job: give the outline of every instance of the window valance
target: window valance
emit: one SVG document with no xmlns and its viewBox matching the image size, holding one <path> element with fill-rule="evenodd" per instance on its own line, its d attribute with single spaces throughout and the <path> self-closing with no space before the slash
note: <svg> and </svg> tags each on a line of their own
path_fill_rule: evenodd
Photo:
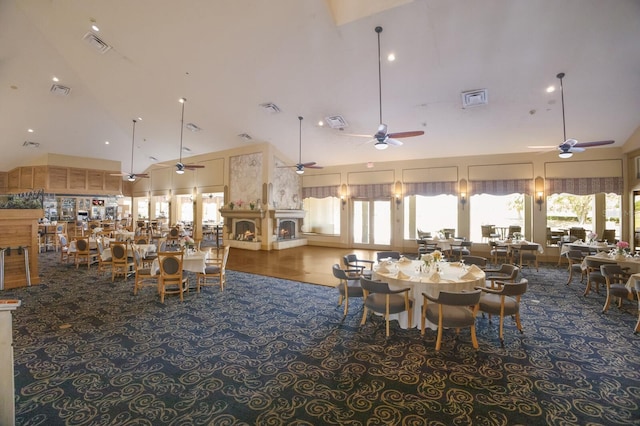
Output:
<svg viewBox="0 0 640 426">
<path fill-rule="evenodd" d="M 387 197 L 391 197 L 393 184 L 389 183 L 385 183 L 383 184 L 373 184 L 353 185 L 349 185 L 349 196 L 357 198 L 364 198 Z"/>
<path fill-rule="evenodd" d="M 302 195 L 303 199 L 308 198 L 312 198 L 321 199 L 331 197 L 339 197 L 339 185 L 333 186 L 306 187 L 302 187 Z"/>
<path fill-rule="evenodd" d="M 614 193 L 621 196 L 623 189 L 623 177 L 599 177 L 597 178 L 564 178 L 546 179 L 546 191 L 547 195 L 553 194 L 566 193 L 577 195 L 589 195 L 599 193 Z"/>
<path fill-rule="evenodd" d="M 508 195 L 515 193 L 520 193 L 530 195 L 534 194 L 533 183 L 533 179 L 511 179 L 509 180 L 482 180 L 470 181 L 470 194 Z"/>
<path fill-rule="evenodd" d="M 456 195 L 457 193 L 456 188 L 458 183 L 454 182 L 413 182 L 413 183 L 404 183 L 404 196 L 419 195 L 423 196 L 450 195 Z"/>
</svg>

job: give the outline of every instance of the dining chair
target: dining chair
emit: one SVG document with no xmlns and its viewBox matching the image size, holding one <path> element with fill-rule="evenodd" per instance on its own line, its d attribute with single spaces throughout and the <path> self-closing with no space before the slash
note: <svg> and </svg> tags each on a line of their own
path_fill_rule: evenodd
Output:
<svg viewBox="0 0 640 426">
<path fill-rule="evenodd" d="M 478 344 L 475 331 L 475 321 L 481 294 L 481 290 L 477 289 L 472 291 L 462 292 L 456 292 L 440 291 L 437 297 L 432 297 L 426 293 L 422 293 L 423 301 L 421 319 L 421 334 L 425 335 L 425 325 L 427 321 L 438 325 L 436 344 L 435 348 L 438 352 L 441 347 L 443 332 L 444 328 L 455 328 L 457 334 L 460 328 L 469 327 L 473 347 L 478 350 Z"/>
<path fill-rule="evenodd" d="M 394 290 L 390 289 L 388 283 L 369 279 L 365 277 L 360 277 L 360 283 L 362 288 L 364 300 L 364 310 L 361 325 L 365 325 L 367 317 L 368 310 L 378 313 L 383 314 L 386 322 L 386 336 L 388 337 L 390 333 L 390 315 L 407 311 L 408 315 L 408 327 L 412 328 L 412 318 L 413 300 L 409 297 L 410 287 Z"/>
<path fill-rule="evenodd" d="M 360 269 L 360 274 L 371 278 L 373 271 L 373 266 L 375 262 L 367 259 L 359 259 L 356 254 L 348 254 L 343 257 L 343 262 L 346 269 Z"/>
<path fill-rule="evenodd" d="M 461 261 L 462 261 L 467 265 L 475 265 L 484 270 L 486 268 L 488 260 L 487 258 L 479 256 L 466 255 L 461 257 Z"/>
<path fill-rule="evenodd" d="M 566 257 L 569 263 L 568 267 L 569 275 L 566 285 L 570 284 L 573 278 L 574 273 L 579 272 L 581 277 L 580 283 L 581 281 L 582 283 L 586 274 L 582 266 L 584 259 L 583 251 L 579 250 L 572 249 L 567 252 Z"/>
<path fill-rule="evenodd" d="M 98 272 L 102 272 L 106 271 L 106 268 L 112 266 L 112 255 L 105 256 L 105 252 L 104 248 L 103 239 L 99 238 L 97 241 L 98 263 Z"/>
<path fill-rule="evenodd" d="M 203 273 L 197 273 L 197 291 L 199 294 L 201 286 L 214 285 L 219 285 L 222 292 L 226 283 L 226 266 L 230 251 L 230 246 L 228 245 L 223 248 L 222 256 L 217 259 L 215 259 L 208 261 Z"/>
<path fill-rule="evenodd" d="M 60 261 L 68 263 L 70 258 L 75 256 L 75 253 L 71 252 L 70 249 L 69 242 L 68 238 L 66 234 L 58 234 L 57 237 L 59 241 L 60 253 L 61 254 Z"/>
<path fill-rule="evenodd" d="M 509 263 L 510 258 L 509 255 L 509 251 L 507 246 L 496 241 L 490 241 L 490 248 L 491 246 L 490 253 L 493 265 L 498 265 L 498 262 L 502 260 L 505 263 Z"/>
<path fill-rule="evenodd" d="M 134 295 L 137 295 L 139 289 L 149 286 L 155 287 L 157 290 L 159 278 L 157 274 L 152 273 L 151 268 L 144 267 L 143 260 L 139 252 L 133 249 L 134 267 L 135 271 L 134 282 Z"/>
<path fill-rule="evenodd" d="M 504 281 L 499 283 L 499 288 L 479 288 L 483 293 L 480 298 L 479 305 L 479 310 L 489 314 L 489 322 L 491 322 L 492 315 L 500 315 L 499 326 L 499 337 L 502 346 L 504 346 L 504 337 L 503 333 L 504 323 L 504 318 L 508 316 L 513 316 L 515 320 L 517 328 L 522 335 L 523 332 L 519 312 L 521 296 L 526 292 L 528 284 L 528 280 L 523 278 L 517 283 Z"/>
<path fill-rule="evenodd" d="M 534 265 L 537 271 L 539 270 L 538 259 L 537 255 L 539 246 L 536 244 L 522 244 L 515 250 L 514 256 L 517 260 L 519 268 L 523 268 L 526 263 L 526 266 L 530 266 Z"/>
<path fill-rule="evenodd" d="M 508 227 L 507 234 L 507 238 L 514 238 L 514 234 L 519 233 L 521 233 L 522 228 L 518 225 L 511 225 Z"/>
<path fill-rule="evenodd" d="M 335 278 L 339 280 L 337 287 L 339 294 L 338 307 L 344 303 L 344 311 L 343 316 L 346 316 L 348 312 L 350 298 L 363 298 L 363 291 L 360 280 L 362 270 L 360 268 L 354 269 L 341 269 L 338 263 L 332 266 L 332 271 Z"/>
<path fill-rule="evenodd" d="M 470 251 L 473 243 L 471 241 L 461 240 L 457 240 L 451 244 L 450 256 L 451 260 L 460 260 L 461 257 L 469 255 L 472 253 Z"/>
<path fill-rule="evenodd" d="M 634 286 L 636 294 L 636 298 L 638 302 L 638 310 L 637 308 L 638 316 L 638 320 L 635 327 L 634 332 L 634 334 L 637 334 L 640 330 L 640 281 L 638 280 L 634 280 Z"/>
<path fill-rule="evenodd" d="M 87 265 L 88 270 L 91 264 L 97 261 L 98 252 L 90 249 L 89 240 L 85 238 L 80 238 L 76 240 L 75 265 L 77 270 L 80 264 L 86 263 Z"/>
<path fill-rule="evenodd" d="M 615 230 L 613 229 L 604 229 L 602 233 L 600 240 L 602 241 L 606 241 L 609 243 L 614 244 L 616 241 L 615 234 Z"/>
<path fill-rule="evenodd" d="M 121 242 L 114 242 L 109 246 L 111 247 L 112 267 L 112 282 L 114 281 L 116 276 L 123 276 L 125 280 L 128 278 L 129 274 L 134 273 L 134 265 L 133 258 L 128 256 L 129 252 L 127 247 L 127 243 Z"/>
<path fill-rule="evenodd" d="M 134 241 L 136 245 L 137 244 L 148 244 L 149 242 L 149 240 L 147 236 L 146 235 L 142 236 L 142 235 L 140 236 L 136 236 Z"/>
<path fill-rule="evenodd" d="M 612 299 L 617 299 L 619 308 L 621 308 L 624 299 L 628 297 L 629 291 L 626 286 L 626 284 L 630 276 L 623 268 L 616 264 L 607 264 L 605 265 L 601 265 L 600 270 L 605 279 L 606 292 L 606 298 L 602 313 L 605 313 L 609 308 Z"/>
<path fill-rule="evenodd" d="M 400 252 L 396 251 L 382 251 L 376 253 L 376 259 L 378 263 L 382 260 L 389 258 L 397 260 L 401 259 L 400 258 Z"/>
<path fill-rule="evenodd" d="M 605 262 L 587 258 L 584 262 L 586 266 L 586 270 L 585 272 L 587 280 L 586 286 L 584 291 L 583 296 L 587 296 L 591 292 L 592 288 L 592 284 L 595 285 L 595 290 L 598 294 L 600 285 L 606 285 L 606 279 L 602 273 L 601 266 L 611 264 L 611 262 Z"/>
<path fill-rule="evenodd" d="M 500 268 L 496 269 L 485 269 L 485 273 L 486 275 L 485 279 L 487 283 L 487 288 L 495 288 L 501 282 L 506 282 L 504 281 L 513 282 L 516 280 L 520 270 L 517 266 L 510 264 L 502 264 Z"/>
<path fill-rule="evenodd" d="M 184 299 L 183 294 L 188 291 L 187 281 L 188 279 L 187 274 L 182 269 L 184 253 L 185 252 L 180 251 L 176 252 L 162 252 L 158 253 L 159 259 L 160 274 L 159 279 L 159 286 L 161 303 L 164 303 L 165 294 L 179 294 L 181 303 Z"/>
<path fill-rule="evenodd" d="M 178 243 L 180 238 L 180 232 L 178 227 L 175 227 L 171 228 L 167 237 L 167 244 L 170 245 L 174 245 Z"/>
</svg>

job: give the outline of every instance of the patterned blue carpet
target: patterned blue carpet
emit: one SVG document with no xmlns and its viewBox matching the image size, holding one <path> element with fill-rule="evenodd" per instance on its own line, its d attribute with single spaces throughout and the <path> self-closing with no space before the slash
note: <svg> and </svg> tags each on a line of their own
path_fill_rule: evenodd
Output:
<svg viewBox="0 0 640 426">
<path fill-rule="evenodd" d="M 19 297 L 24 303 L 14 314 L 16 425 L 397 425 L 640 425 L 640 336 L 632 333 L 637 317 L 635 302 L 627 301 L 622 310 L 613 306 L 607 314 L 601 314 L 604 295 L 581 296 L 584 288 L 577 278 L 570 287 L 565 286 L 567 271 L 548 265 L 537 272 L 524 270 L 531 283 L 522 305 L 523 334 L 518 333 L 511 319 L 506 322 L 504 348 L 499 344 L 497 325 L 479 316 L 477 329 L 480 350 L 473 350 L 467 330 L 445 332 L 442 351 L 435 353 L 435 332 L 429 330 L 423 338 L 417 329 L 403 330 L 392 322 L 391 338 L 385 338 L 384 322 L 376 317 L 361 328 L 362 300 L 353 300 L 348 317 L 342 322 L 342 308 L 337 306 L 336 289 L 231 271 L 224 293 L 214 286 L 187 295 L 184 304 L 169 296 L 163 306 L 151 287 L 133 297 L 132 280 L 111 283 L 110 275 L 60 265 L 54 253 L 41 255 L 43 285 L 3 292 L 2 297 Z"/>
</svg>

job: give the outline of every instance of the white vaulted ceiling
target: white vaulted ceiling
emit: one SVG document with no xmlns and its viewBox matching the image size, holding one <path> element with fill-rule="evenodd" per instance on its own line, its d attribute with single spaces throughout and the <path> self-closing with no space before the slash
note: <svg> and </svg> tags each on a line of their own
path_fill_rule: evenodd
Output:
<svg viewBox="0 0 640 426">
<path fill-rule="evenodd" d="M 304 116 L 302 162 L 311 161 L 327 166 L 362 162 L 532 151 L 527 145 L 557 145 L 563 141 L 559 90 L 550 94 L 544 90 L 557 82 L 556 73 L 564 72 L 567 135 L 582 141 L 612 139 L 621 147 L 640 124 L 640 0 L 417 0 L 413 1 L 235 0 L 48 0 L 0 0 L 0 136 L 4 150 L 0 158 L 0 170 L 6 171 L 48 153 L 120 160 L 124 171 L 130 168 L 132 118 L 142 117 L 136 128 L 135 171 L 142 171 L 151 164 L 150 155 L 163 162 L 179 158 L 181 97 L 187 98 L 184 121 L 202 127 L 201 132 L 184 131 L 184 144 L 196 155 L 250 144 L 238 135 L 248 133 L 254 142 L 268 141 L 297 161 L 298 153 L 298 115 Z M 381 27 L 383 118 L 390 132 L 424 130 L 424 136 L 403 139 L 404 145 L 378 152 L 365 139 L 344 134 L 374 134 L 379 123 L 377 38 L 373 28 Z M 488 105 L 462 109 L 461 92 L 487 88 Z M 95 34 L 112 48 L 101 54 L 83 40 L 93 19 L 101 30 Z M 343 131 L 317 126 L 318 120 L 339 113 L 349 124 Z M 50 93 L 53 75 L 72 91 L 66 96 Z M 282 111 L 273 115 L 258 106 L 269 101 L 275 103 Z M 22 147 L 25 141 L 38 142 L 40 148 Z M 395 62 L 386 61 L 387 53 L 395 53 Z"/>
</svg>

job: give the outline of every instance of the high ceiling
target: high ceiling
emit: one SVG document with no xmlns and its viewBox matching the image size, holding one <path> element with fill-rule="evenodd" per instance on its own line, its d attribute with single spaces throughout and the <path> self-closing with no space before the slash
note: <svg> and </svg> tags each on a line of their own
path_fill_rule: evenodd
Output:
<svg viewBox="0 0 640 426">
<path fill-rule="evenodd" d="M 376 0 L 327 1 L 323 0 L 48 0 L 0 0 L 0 136 L 3 148 L 0 169 L 6 171 L 51 153 L 118 160 L 126 172 L 131 168 L 132 119 L 142 117 L 136 128 L 134 172 L 141 172 L 154 162 L 149 157 L 168 162 L 180 156 L 181 97 L 187 98 L 184 121 L 202 127 L 201 132 L 184 131 L 183 144 L 192 150 L 183 157 L 269 141 L 296 163 L 298 159 L 298 116 L 302 115 L 302 162 L 314 161 L 324 166 L 421 158 L 535 151 L 527 146 L 556 145 L 563 141 L 560 92 L 546 93 L 546 87 L 559 84 L 555 74 L 565 72 L 564 86 L 567 136 L 583 141 L 613 139 L 621 147 L 640 124 L 640 0 Z M 379 123 L 377 36 L 373 28 L 381 26 L 383 120 L 392 132 L 424 129 L 424 136 L 403 139 L 405 146 L 376 151 L 368 139 L 344 134 L 374 134 Z M 476 89 L 488 90 L 488 105 L 462 108 L 461 92 Z M 100 28 L 95 34 L 112 48 L 102 54 L 84 40 L 93 20 Z M 343 131 L 318 126 L 319 119 L 340 114 L 349 125 Z M 71 90 L 67 96 L 50 92 L 54 75 Z M 272 101 L 282 112 L 272 114 L 258 105 Z M 25 141 L 38 142 L 40 147 L 22 147 Z M 388 63 L 387 54 L 394 53 L 397 60 Z M 244 133 L 251 135 L 251 142 L 237 136 Z"/>
</svg>

